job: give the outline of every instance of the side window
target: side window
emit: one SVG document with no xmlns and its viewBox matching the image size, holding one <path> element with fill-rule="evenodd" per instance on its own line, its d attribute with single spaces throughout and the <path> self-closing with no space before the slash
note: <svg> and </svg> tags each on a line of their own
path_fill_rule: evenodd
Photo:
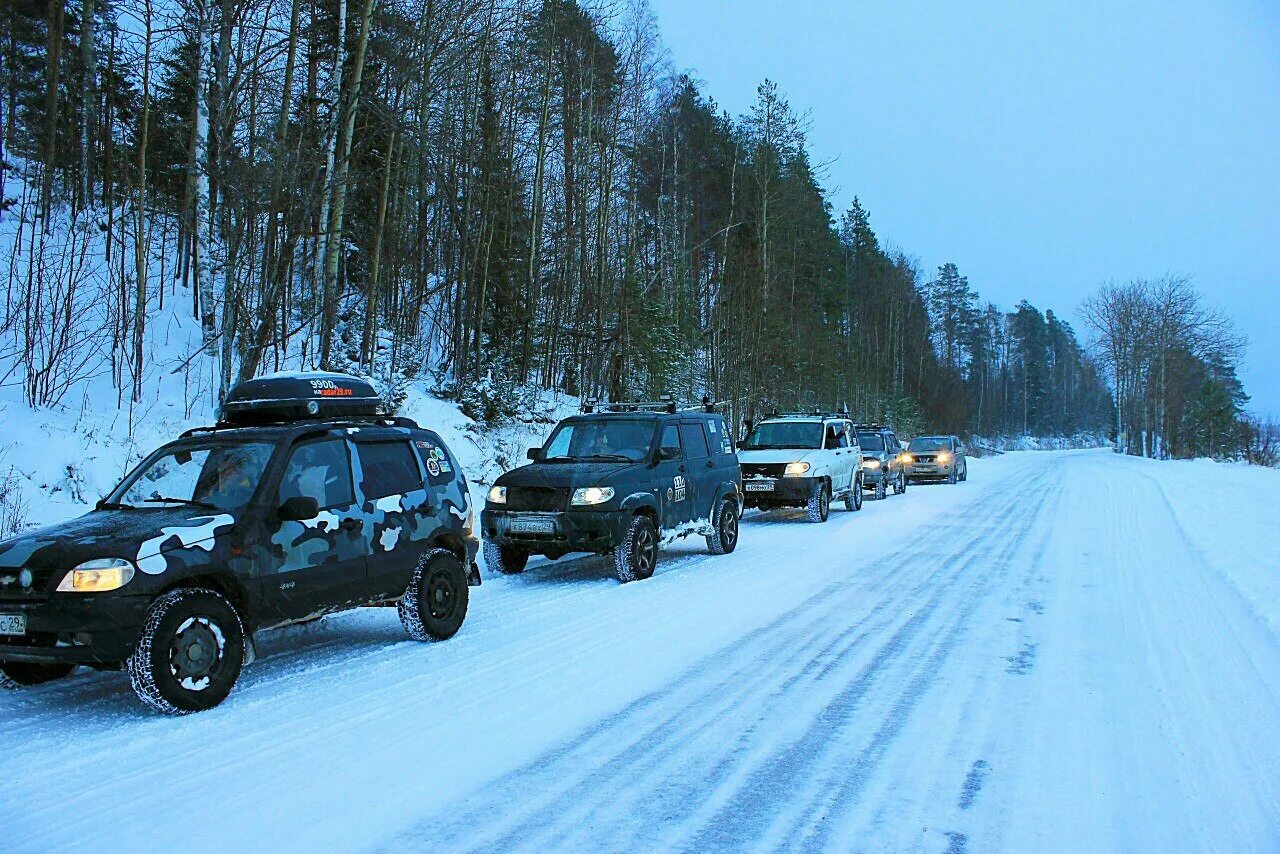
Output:
<svg viewBox="0 0 1280 854">
<path fill-rule="evenodd" d="M 733 444 L 724 421 L 721 417 L 717 416 L 706 420 L 705 425 L 710 432 L 709 439 L 713 454 L 730 454 L 734 452 Z"/>
<path fill-rule="evenodd" d="M 682 456 L 680 438 L 676 427 L 673 423 L 664 427 L 661 440 L 660 448 L 665 451 L 674 451 L 677 457 Z"/>
<path fill-rule="evenodd" d="M 680 423 L 679 428 L 682 442 L 686 450 L 686 455 L 690 458 L 699 459 L 711 456 L 704 429 L 700 423 Z"/>
<path fill-rule="evenodd" d="M 356 443 L 362 470 L 361 489 L 366 500 L 374 500 L 392 495 L 398 495 L 422 488 L 422 480 L 417 460 L 407 442 L 393 441 L 373 443 Z"/>
<path fill-rule="evenodd" d="M 280 484 L 278 504 L 295 497 L 314 497 L 322 509 L 351 506 L 355 501 L 346 441 L 339 439 L 332 439 L 308 443 L 295 447 L 292 451 Z"/>
<path fill-rule="evenodd" d="M 848 433 L 842 424 L 838 424 L 834 426 L 837 431 L 836 438 L 836 447 L 841 449 L 849 447 Z"/>
<path fill-rule="evenodd" d="M 851 422 L 845 422 L 846 434 L 851 447 L 858 448 L 859 444 Z"/>
</svg>

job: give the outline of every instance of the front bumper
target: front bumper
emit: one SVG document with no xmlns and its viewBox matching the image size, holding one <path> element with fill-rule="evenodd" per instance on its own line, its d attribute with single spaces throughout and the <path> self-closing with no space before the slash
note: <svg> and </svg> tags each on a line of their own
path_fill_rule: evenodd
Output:
<svg viewBox="0 0 1280 854">
<path fill-rule="evenodd" d="M 882 481 L 889 482 L 890 470 L 883 466 L 875 468 L 870 468 L 863 466 L 861 470 L 863 475 L 863 485 L 864 489 L 872 489 Z"/>
<path fill-rule="evenodd" d="M 54 594 L 43 602 L 0 602 L 0 614 L 26 616 L 27 635 L 0 637 L 0 662 L 59 663 L 118 665 L 128 658 L 137 643 L 151 601 L 149 597 L 105 594 Z"/>
<path fill-rule="evenodd" d="M 562 552 L 573 551 L 603 553 L 613 550 L 624 540 L 634 514 L 626 510 L 581 510 L 552 512 L 504 511 L 485 509 L 480 517 L 485 538 L 500 545 L 515 546 L 534 552 Z"/>
<path fill-rule="evenodd" d="M 955 470 L 954 465 L 924 464 L 913 464 L 907 468 L 907 476 L 914 480 L 936 479 L 940 480 L 949 478 Z"/>
<path fill-rule="evenodd" d="M 800 506 L 806 504 L 819 480 L 813 477 L 781 477 L 777 478 L 757 477 L 743 480 L 743 493 L 744 503 L 747 508 L 755 508 L 789 506 Z"/>
</svg>

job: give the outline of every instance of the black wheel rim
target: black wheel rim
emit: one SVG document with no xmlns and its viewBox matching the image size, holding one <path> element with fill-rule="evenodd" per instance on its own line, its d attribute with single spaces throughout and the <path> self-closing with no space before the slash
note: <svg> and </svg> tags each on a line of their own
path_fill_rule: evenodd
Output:
<svg viewBox="0 0 1280 854">
<path fill-rule="evenodd" d="M 169 663 L 171 675 L 184 689 L 195 691 L 205 690 L 222 671 L 226 660 L 226 633 L 216 621 L 206 616 L 195 616 L 186 619 L 174 634 L 169 647 Z"/>
<path fill-rule="evenodd" d="M 734 507 L 727 505 L 722 513 L 721 536 L 721 542 L 723 547 L 727 549 L 732 549 L 736 543 L 738 532 L 737 514 Z"/>
<path fill-rule="evenodd" d="M 656 562 L 656 543 L 653 532 L 647 525 L 643 525 L 636 531 L 634 546 L 634 552 L 636 568 L 639 575 L 646 576 L 652 572 Z"/>
<path fill-rule="evenodd" d="M 457 601 L 457 587 L 450 573 L 443 570 L 437 570 L 432 572 L 428 582 L 426 594 L 429 613 L 432 619 L 441 620 L 451 616 Z"/>
</svg>

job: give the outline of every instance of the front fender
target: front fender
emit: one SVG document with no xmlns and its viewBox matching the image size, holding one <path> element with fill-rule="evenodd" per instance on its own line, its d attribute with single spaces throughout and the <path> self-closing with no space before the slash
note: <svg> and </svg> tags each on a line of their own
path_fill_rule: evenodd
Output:
<svg viewBox="0 0 1280 854">
<path fill-rule="evenodd" d="M 658 512 L 658 502 L 656 496 L 650 492 L 636 492 L 623 499 L 619 506 L 621 510 L 634 513 L 638 510 L 645 509 L 651 510 L 656 513 Z"/>
</svg>

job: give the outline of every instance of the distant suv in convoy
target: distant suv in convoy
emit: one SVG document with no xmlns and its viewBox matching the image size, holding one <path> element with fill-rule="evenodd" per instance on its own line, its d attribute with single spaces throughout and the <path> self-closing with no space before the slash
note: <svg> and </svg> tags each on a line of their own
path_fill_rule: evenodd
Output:
<svg viewBox="0 0 1280 854">
<path fill-rule="evenodd" d="M 907 475 L 903 462 L 902 447 L 892 429 L 876 424 L 862 424 L 855 427 L 861 451 L 864 488 L 873 490 L 875 499 L 880 500 L 886 497 L 888 488 L 892 487 L 894 494 L 903 494 L 907 487 Z"/>
<path fill-rule="evenodd" d="M 803 414 L 770 415 L 756 424 L 745 441 L 739 445 L 745 503 L 748 508 L 772 509 L 783 507 L 805 507 L 810 522 L 826 522 L 832 500 L 843 500 L 848 511 L 861 509 L 863 483 L 862 458 L 853 424 L 847 415 L 813 413 Z"/>
<path fill-rule="evenodd" d="M 437 434 L 403 418 L 379 417 L 380 400 L 368 382 L 345 375 L 314 373 L 265 377 L 240 384 L 229 394 L 216 427 L 192 430 L 151 454 L 86 516 L 0 542 L 0 682 L 7 687 L 38 684 L 67 675 L 78 665 L 128 671 L 134 691 L 149 705 L 168 714 L 206 710 L 224 700 L 253 654 L 252 635 L 256 630 L 315 619 L 330 612 L 366 605 L 397 606 L 405 630 L 417 640 L 446 639 L 458 632 L 467 612 L 469 583 L 479 583 L 468 486 L 456 460 Z"/>
<path fill-rule="evenodd" d="M 613 556 L 615 576 L 623 583 L 652 576 L 661 543 L 692 534 L 702 534 L 712 554 L 732 553 L 738 541 L 738 522 L 742 496 L 739 465 L 725 420 L 709 406 L 681 411 L 668 401 L 655 404 L 617 404 L 598 409 L 588 403 L 582 413 L 559 422 L 544 446 L 528 450 L 532 463 L 502 474 L 490 490 L 482 518 L 486 564 L 506 574 L 523 572 L 529 557 L 536 554 L 554 559 L 573 551 Z"/>
<path fill-rule="evenodd" d="M 962 444 L 956 435 L 948 436 L 920 436 L 911 440 L 904 458 L 909 480 L 913 481 L 934 480 L 955 484 L 959 481 L 967 481 L 967 462 Z"/>
</svg>

